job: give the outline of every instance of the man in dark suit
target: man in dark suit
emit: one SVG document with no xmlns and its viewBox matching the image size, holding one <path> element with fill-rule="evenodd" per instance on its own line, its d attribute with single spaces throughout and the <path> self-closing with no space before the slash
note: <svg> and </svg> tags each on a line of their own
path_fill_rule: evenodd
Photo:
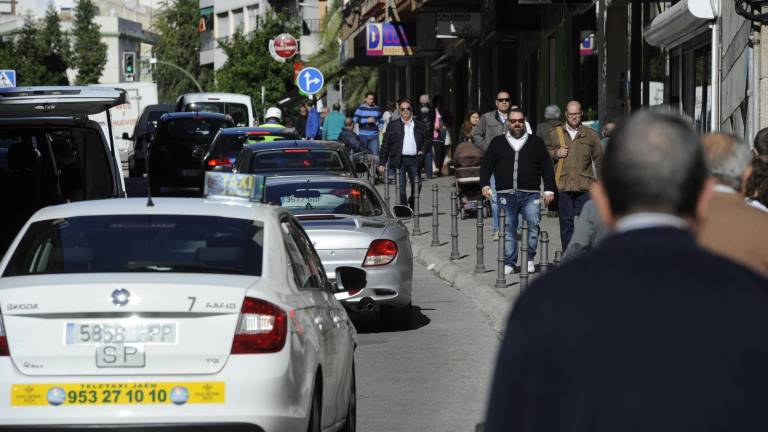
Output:
<svg viewBox="0 0 768 432">
<path fill-rule="evenodd" d="M 424 155 L 431 144 L 426 138 L 426 127 L 422 122 L 413 118 L 412 105 L 409 99 L 405 98 L 398 101 L 398 107 L 400 118 L 389 123 L 385 133 L 379 156 L 380 163 L 379 170 L 382 174 L 385 163 L 389 160 L 389 168 L 400 168 L 399 204 L 408 203 L 412 208 L 414 203 L 415 180 L 419 173 L 420 158 Z M 411 196 L 406 199 L 405 182 L 406 172 L 411 186 Z"/>
<path fill-rule="evenodd" d="M 537 279 L 520 297 L 510 316 L 500 350 L 490 396 L 485 431 L 768 431 L 768 280 L 750 270 L 697 247 L 693 234 L 712 197 L 713 180 L 707 178 L 701 143 L 686 121 L 669 114 L 642 112 L 619 127 L 606 151 L 601 180 L 593 186 L 593 200 L 611 232 L 594 250 Z"/>
</svg>

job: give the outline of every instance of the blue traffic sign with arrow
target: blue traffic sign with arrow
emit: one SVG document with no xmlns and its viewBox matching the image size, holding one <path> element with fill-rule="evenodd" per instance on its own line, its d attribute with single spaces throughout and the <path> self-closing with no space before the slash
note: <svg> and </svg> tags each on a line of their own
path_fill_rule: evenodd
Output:
<svg viewBox="0 0 768 432">
<path fill-rule="evenodd" d="M 306 67 L 301 69 L 297 75 L 297 85 L 300 91 L 305 94 L 310 95 L 318 93 L 322 88 L 324 84 L 324 77 L 321 71 L 313 67 Z"/>
</svg>

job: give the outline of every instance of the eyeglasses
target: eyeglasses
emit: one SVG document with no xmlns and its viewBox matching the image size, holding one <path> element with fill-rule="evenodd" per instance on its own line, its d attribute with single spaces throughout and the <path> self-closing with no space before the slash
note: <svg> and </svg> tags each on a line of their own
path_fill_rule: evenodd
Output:
<svg viewBox="0 0 768 432">
<path fill-rule="evenodd" d="M 512 124 L 524 124 L 525 120 L 523 119 L 508 119 L 508 122 Z"/>
<path fill-rule="evenodd" d="M 509 98 L 497 98 L 496 101 L 502 103 L 508 103 L 512 100 Z"/>
<path fill-rule="evenodd" d="M 567 113 L 565 114 L 569 117 L 579 117 L 583 114 L 580 112 L 576 113 Z"/>
<path fill-rule="evenodd" d="M 399 110 L 402 111 L 411 111 L 411 107 L 404 107 L 406 108 L 400 107 Z"/>
</svg>

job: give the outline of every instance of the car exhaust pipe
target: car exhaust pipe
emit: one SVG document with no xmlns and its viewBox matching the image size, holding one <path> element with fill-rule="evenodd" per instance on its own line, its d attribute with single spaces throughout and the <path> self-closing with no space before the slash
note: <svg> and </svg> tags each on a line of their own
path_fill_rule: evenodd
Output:
<svg viewBox="0 0 768 432">
<path fill-rule="evenodd" d="M 358 303 L 358 307 L 360 312 L 369 312 L 373 311 L 376 307 L 374 300 L 369 297 L 365 297 Z"/>
</svg>

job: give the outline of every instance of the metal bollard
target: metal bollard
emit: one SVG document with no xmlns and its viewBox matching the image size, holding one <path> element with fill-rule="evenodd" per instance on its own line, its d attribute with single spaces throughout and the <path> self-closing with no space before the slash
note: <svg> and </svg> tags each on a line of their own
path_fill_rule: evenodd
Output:
<svg viewBox="0 0 768 432">
<path fill-rule="evenodd" d="M 421 182 L 420 177 L 421 176 L 417 175 L 414 180 L 415 184 L 414 201 L 414 218 L 412 231 L 412 235 L 421 235 L 420 226 L 420 192 Z"/>
<path fill-rule="evenodd" d="M 396 197 L 395 203 L 400 205 L 404 204 L 401 202 L 400 185 L 401 180 L 400 177 L 400 170 L 399 168 L 395 170 L 395 175 Z"/>
<path fill-rule="evenodd" d="M 548 242 L 549 244 L 548 231 L 542 231 L 540 236 L 541 250 L 540 266 L 540 270 L 542 274 L 546 272 L 549 269 L 550 265 L 548 258 L 549 247 Z"/>
<path fill-rule="evenodd" d="M 561 251 L 555 251 L 554 256 L 554 265 L 557 266 L 560 264 L 561 260 Z"/>
<path fill-rule="evenodd" d="M 529 281 L 528 264 L 529 251 L 528 250 L 528 228 L 527 221 L 523 218 L 522 225 L 520 253 L 521 257 L 520 276 L 520 290 L 522 291 L 526 289 Z"/>
<path fill-rule="evenodd" d="M 483 223 L 483 201 L 481 200 L 476 201 L 477 209 L 476 216 L 477 238 L 477 243 L 476 247 L 477 251 L 477 256 L 476 265 L 474 269 L 474 273 L 483 273 L 486 269 L 484 263 L 484 246 Z"/>
<path fill-rule="evenodd" d="M 504 273 L 505 249 L 505 239 L 506 235 L 505 222 L 505 209 L 501 205 L 499 208 L 499 219 L 500 225 L 498 246 L 497 265 L 497 277 L 495 283 L 495 288 L 506 288 L 506 276 Z"/>
<path fill-rule="evenodd" d="M 439 226 L 438 215 L 438 185 L 433 183 L 432 190 L 433 194 L 432 213 L 432 232 L 433 236 L 431 244 L 432 247 L 436 247 L 440 246 L 438 231 Z"/>
<path fill-rule="evenodd" d="M 457 218 L 458 214 L 458 198 L 457 193 L 454 185 L 454 189 L 451 193 L 451 248 L 452 246 L 450 257 L 451 260 L 455 260 L 460 258 L 460 254 L 458 248 L 458 222 Z"/>
<path fill-rule="evenodd" d="M 385 201 L 388 208 L 391 207 L 390 202 L 390 193 L 389 176 L 388 171 L 389 173 L 388 167 L 384 166 L 384 184 L 385 182 L 384 197 Z"/>
</svg>

